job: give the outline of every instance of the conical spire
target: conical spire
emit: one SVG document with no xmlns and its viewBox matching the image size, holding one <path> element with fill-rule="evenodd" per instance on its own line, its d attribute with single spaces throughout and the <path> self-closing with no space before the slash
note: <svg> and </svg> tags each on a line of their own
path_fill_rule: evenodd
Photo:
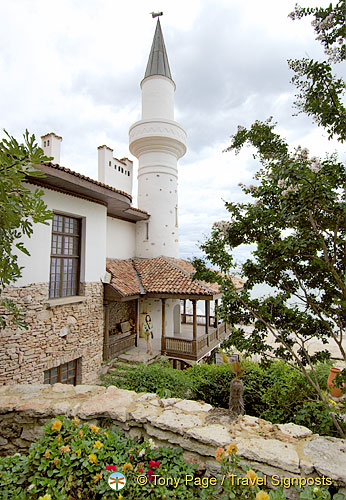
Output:
<svg viewBox="0 0 346 500">
<path fill-rule="evenodd" d="M 167 77 L 173 80 L 171 74 L 167 55 L 162 32 L 160 23 L 159 19 L 158 19 L 150 54 L 144 78 L 155 75 L 162 75 Z"/>
</svg>

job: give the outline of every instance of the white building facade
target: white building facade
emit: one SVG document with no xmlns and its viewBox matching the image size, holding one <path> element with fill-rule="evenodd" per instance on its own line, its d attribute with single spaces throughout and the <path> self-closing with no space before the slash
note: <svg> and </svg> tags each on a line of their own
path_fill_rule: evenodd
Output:
<svg viewBox="0 0 346 500">
<path fill-rule="evenodd" d="M 142 119 L 129 128 L 129 150 L 138 160 L 138 208 L 132 207 L 133 163 L 127 158 L 116 159 L 110 146 L 103 145 L 98 147 L 98 181 L 60 166 L 61 137 L 53 133 L 42 136 L 42 147 L 46 155 L 54 157 L 52 162 L 39 167 L 46 176 L 42 178 L 28 180 L 30 189 L 42 188 L 44 202 L 55 215 L 49 225 L 36 224 L 32 238 L 23 241 L 31 256 L 19 255 L 20 263 L 24 268 L 21 279 L 4 291 L 2 296 L 10 298 L 26 309 L 27 331 L 10 323 L 0 334 L 0 384 L 31 382 L 42 383 L 62 382 L 71 384 L 96 382 L 101 361 L 138 344 L 138 338 L 143 335 L 143 321 L 148 313 L 152 318 L 154 349 L 179 357 L 179 349 L 187 350 L 187 358 L 198 360 L 198 349 L 204 353 L 211 349 L 207 336 L 202 343 L 197 341 L 196 300 L 202 299 L 208 302 L 217 296 L 218 291 L 191 279 L 191 265 L 179 259 L 178 210 L 178 180 L 177 161 L 186 153 L 186 132 L 174 119 L 174 98 L 175 84 L 172 79 L 160 24 L 158 20 L 145 76 L 141 83 L 142 99 Z M 180 299 L 194 300 L 194 331 L 192 340 L 174 343 L 173 337 L 180 334 Z M 209 315 L 206 320 L 206 336 L 209 323 Z"/>
</svg>

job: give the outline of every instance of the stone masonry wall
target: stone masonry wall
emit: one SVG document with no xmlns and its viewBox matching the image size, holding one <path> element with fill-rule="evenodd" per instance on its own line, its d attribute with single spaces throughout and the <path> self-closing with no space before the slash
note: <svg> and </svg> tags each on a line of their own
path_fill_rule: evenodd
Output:
<svg viewBox="0 0 346 500">
<path fill-rule="evenodd" d="M 110 303 L 109 308 L 109 326 L 111 331 L 116 325 L 122 322 L 128 321 L 129 319 L 133 319 L 135 322 L 136 313 L 135 308 L 137 303 L 133 300 L 134 301 L 120 302 L 114 301 Z"/>
<path fill-rule="evenodd" d="M 103 354 L 103 285 L 99 283 L 86 283 L 83 288 L 83 302 L 51 306 L 48 302 L 48 283 L 30 285 L 22 287 L 7 287 L 1 296 L 10 298 L 27 309 L 25 320 L 30 328 L 26 330 L 10 324 L 1 332 L 0 341 L 0 384 L 31 383 L 43 383 L 44 377 L 44 371 L 77 358 L 81 358 L 78 369 L 77 383 L 94 383 L 97 379 L 97 375 Z"/>
<path fill-rule="evenodd" d="M 41 432 L 41 427 L 48 419 L 58 415 L 77 416 L 84 421 L 102 426 L 118 426 L 132 437 L 140 436 L 153 438 L 158 445 L 179 446 L 183 448 L 186 458 L 197 461 L 205 466 L 209 472 L 214 473 L 219 470 L 219 464 L 214 460 L 216 447 L 227 447 L 231 442 L 237 445 L 239 454 L 243 462 L 255 470 L 261 471 L 268 477 L 275 475 L 281 478 L 325 476 L 331 478 L 334 485 L 345 492 L 346 480 L 346 440 L 315 435 L 307 428 L 293 424 L 282 424 L 276 425 L 256 417 L 244 416 L 232 421 L 227 411 L 213 408 L 207 403 L 172 398 L 160 399 L 156 394 L 138 393 L 119 389 L 113 386 L 106 388 L 99 386 L 70 386 L 61 384 L 49 385 L 17 385 L 0 387 L 0 448 L 3 455 L 26 451 L 29 446 Z M 299 498 L 295 489 L 286 490 L 291 498 Z"/>
</svg>

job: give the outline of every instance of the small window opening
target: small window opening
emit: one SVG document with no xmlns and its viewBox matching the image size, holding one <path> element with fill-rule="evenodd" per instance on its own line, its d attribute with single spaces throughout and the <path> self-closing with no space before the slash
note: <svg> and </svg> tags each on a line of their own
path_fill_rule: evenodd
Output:
<svg viewBox="0 0 346 500">
<path fill-rule="evenodd" d="M 120 165 L 118 168 L 118 171 L 122 170 L 121 169 Z"/>
<path fill-rule="evenodd" d="M 130 176 L 130 171 L 128 171 L 128 176 Z"/>
<path fill-rule="evenodd" d="M 149 238 L 149 225 L 148 221 L 145 225 L 145 238 L 148 242 Z"/>
<path fill-rule="evenodd" d="M 44 141 L 44 147 L 46 147 L 46 141 Z"/>
<path fill-rule="evenodd" d="M 121 172 L 124 173 L 124 170 L 125 169 L 121 168 Z"/>
<path fill-rule="evenodd" d="M 111 161 L 109 161 L 109 166 L 111 166 Z"/>
<path fill-rule="evenodd" d="M 47 140 L 47 146 L 49 146 L 49 140 Z"/>
</svg>

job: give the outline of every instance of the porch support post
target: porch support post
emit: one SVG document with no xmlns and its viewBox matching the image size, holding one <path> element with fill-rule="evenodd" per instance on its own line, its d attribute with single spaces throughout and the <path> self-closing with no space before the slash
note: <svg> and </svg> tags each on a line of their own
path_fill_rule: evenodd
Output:
<svg viewBox="0 0 346 500">
<path fill-rule="evenodd" d="M 209 330 L 210 306 L 210 302 L 207 300 L 205 300 L 205 333 L 208 334 Z"/>
<path fill-rule="evenodd" d="M 135 344 L 136 348 L 138 345 L 139 327 L 139 301 L 137 298 L 135 301 L 135 329 L 136 335 Z"/>
<path fill-rule="evenodd" d="M 193 312 L 193 339 L 192 350 L 194 355 L 197 355 L 197 315 L 196 300 L 192 300 Z"/>
<path fill-rule="evenodd" d="M 214 318 L 215 316 L 214 328 L 216 328 L 216 336 L 217 340 L 219 338 L 219 334 L 218 330 L 219 322 L 217 315 L 217 307 L 219 303 L 220 302 L 216 299 L 215 298 L 214 311 Z"/>
<path fill-rule="evenodd" d="M 164 353 L 166 349 L 165 340 L 165 309 L 166 299 L 161 299 L 162 309 L 162 323 L 161 342 L 161 352 Z"/>
<path fill-rule="evenodd" d="M 104 339 L 103 354 L 103 358 L 104 360 L 108 360 L 109 354 L 109 303 L 105 301 L 105 308 L 104 315 L 105 313 L 104 330 Z"/>
</svg>

